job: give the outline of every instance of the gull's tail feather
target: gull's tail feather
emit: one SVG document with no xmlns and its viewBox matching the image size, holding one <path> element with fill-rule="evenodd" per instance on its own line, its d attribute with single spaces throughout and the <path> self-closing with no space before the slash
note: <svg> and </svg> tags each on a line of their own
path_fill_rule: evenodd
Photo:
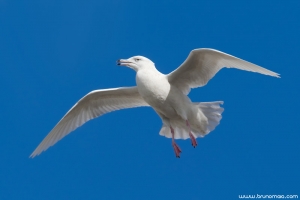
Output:
<svg viewBox="0 0 300 200">
<path fill-rule="evenodd" d="M 177 139 L 188 139 L 189 137 L 189 135 L 186 124 L 185 123 L 183 120 L 173 120 L 169 122 L 171 123 L 173 130 L 174 128 L 174 138 Z M 160 131 L 159 134 L 168 138 L 172 138 L 172 136 L 171 132 L 170 127 L 165 124 L 163 124 L 163 126 Z"/>
<path fill-rule="evenodd" d="M 217 125 L 219 124 L 222 117 L 222 115 L 221 115 L 224 110 L 225 109 L 219 106 L 224 103 L 222 102 L 224 101 L 218 101 L 214 102 L 210 102 L 194 103 L 199 109 L 200 112 L 198 113 L 197 120 L 195 121 L 189 121 L 191 126 L 192 132 L 195 137 L 203 137 L 210 132 L 214 130 Z M 175 120 L 171 120 L 170 123 L 174 130 L 174 138 L 177 139 L 186 139 L 190 138 L 189 135 L 188 128 L 185 121 L 181 119 L 177 119 Z M 163 126 L 160 131 L 159 134 L 168 138 L 172 138 L 172 136 L 169 125 L 163 124 Z M 207 119 L 202 119 L 205 118 Z"/>
<path fill-rule="evenodd" d="M 214 102 L 203 102 L 198 104 L 199 109 L 201 110 L 206 117 L 208 121 L 208 123 L 206 127 L 205 133 L 203 136 L 214 130 L 216 126 L 220 123 L 220 121 L 222 118 L 222 114 L 224 110 L 225 109 L 219 106 L 223 104 L 223 101 L 218 101 Z"/>
</svg>

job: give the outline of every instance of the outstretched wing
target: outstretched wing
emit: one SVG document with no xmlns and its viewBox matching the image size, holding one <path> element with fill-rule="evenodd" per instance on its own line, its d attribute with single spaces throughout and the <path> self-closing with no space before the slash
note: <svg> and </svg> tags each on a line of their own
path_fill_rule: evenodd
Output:
<svg viewBox="0 0 300 200">
<path fill-rule="evenodd" d="M 233 56 L 213 49 L 201 48 L 203 49 L 196 49 L 191 51 L 187 59 L 174 71 L 167 75 L 170 83 L 180 89 L 184 94 L 188 94 L 191 88 L 201 87 L 207 84 L 207 83 L 218 71 L 224 67 L 231 68 L 235 68 L 248 71 L 255 72 L 276 77 L 279 78 L 279 74 L 276 73 L 269 70 L 256 65 Z"/>
<path fill-rule="evenodd" d="M 100 116 L 106 113 L 121 109 L 137 107 L 142 106 L 149 106 L 143 99 L 140 95 L 136 87 L 125 87 L 121 88 L 117 88 L 101 90 L 95 90 L 89 93 L 77 102 L 66 114 L 43 140 L 30 156 L 32 158 L 44 151 L 57 142 L 72 131 L 86 122 L 90 120 Z"/>
</svg>

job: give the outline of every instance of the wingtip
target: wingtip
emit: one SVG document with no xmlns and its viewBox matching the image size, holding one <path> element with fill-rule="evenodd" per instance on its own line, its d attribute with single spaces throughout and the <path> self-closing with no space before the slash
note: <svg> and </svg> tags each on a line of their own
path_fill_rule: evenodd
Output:
<svg viewBox="0 0 300 200">
<path fill-rule="evenodd" d="M 29 157 L 29 158 L 33 158 L 32 159 L 39 155 L 41 153 L 39 153 L 35 151 L 33 152 L 32 153 Z"/>
<path fill-rule="evenodd" d="M 33 159 L 36 155 L 32 153 L 29 157 L 29 158 Z"/>
<path fill-rule="evenodd" d="M 277 78 L 282 78 L 279 76 L 281 75 L 275 72 L 274 72 L 270 71 L 272 72 L 266 73 L 263 74 L 267 75 Z"/>
<path fill-rule="evenodd" d="M 281 78 L 280 75 L 280 74 L 275 73 L 272 75 L 270 75 L 276 78 Z"/>
</svg>

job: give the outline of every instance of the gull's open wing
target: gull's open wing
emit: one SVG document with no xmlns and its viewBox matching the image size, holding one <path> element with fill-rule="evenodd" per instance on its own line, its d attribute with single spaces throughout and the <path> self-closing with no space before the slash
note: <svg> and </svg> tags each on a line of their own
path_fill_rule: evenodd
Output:
<svg viewBox="0 0 300 200">
<path fill-rule="evenodd" d="M 180 89 L 184 94 L 188 94 L 191 88 L 201 87 L 207 84 L 207 83 L 218 71 L 224 67 L 231 68 L 235 68 L 248 71 L 260 73 L 266 75 L 274 76 L 279 78 L 279 74 L 251 63 L 230 55 L 213 49 L 201 48 L 203 49 L 196 49 L 191 51 L 187 59 L 174 71 L 167 75 L 170 83 Z"/>
<path fill-rule="evenodd" d="M 96 90 L 89 93 L 77 102 L 66 114 L 43 140 L 30 156 L 32 158 L 44 151 L 57 142 L 72 131 L 86 122 L 92 119 L 100 116 L 106 113 L 121 109 L 137 107 L 144 106 L 149 106 L 143 99 L 138 92 L 137 87 L 125 87 L 121 88 L 117 88 L 101 90 Z"/>
</svg>

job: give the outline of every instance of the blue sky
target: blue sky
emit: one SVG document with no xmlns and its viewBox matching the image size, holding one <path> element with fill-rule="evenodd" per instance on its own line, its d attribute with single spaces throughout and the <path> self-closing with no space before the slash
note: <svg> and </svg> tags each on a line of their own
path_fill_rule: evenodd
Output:
<svg viewBox="0 0 300 200">
<path fill-rule="evenodd" d="M 300 194 L 299 185 L 300 176 L 299 145 L 299 68 L 300 2 L 275 0 L 255 1 L 163 1 L 159 0 L 143 1 L 17 1 L 0 0 L 0 82 L 1 86 L 0 183 L 0 199 L 190 199 L 238 199 L 239 194 Z M 176 159 L 171 144 L 171 140 L 158 135 L 161 125 L 160 119 L 151 108 L 128 109 L 108 114 L 89 122 L 34 159 L 27 158 L 46 135 L 75 102 L 91 90 L 135 85 L 135 71 L 115 66 L 116 59 L 140 55 L 150 58 L 161 72 L 169 73 L 180 65 L 192 49 L 204 47 L 218 49 L 282 74 L 280 79 L 233 69 L 223 69 L 204 87 L 193 90 L 189 96 L 194 102 L 223 100 L 225 111 L 220 125 L 206 137 L 198 140 L 198 147 L 193 149 L 189 140 L 177 141 L 183 151 L 180 159 Z"/>
</svg>

